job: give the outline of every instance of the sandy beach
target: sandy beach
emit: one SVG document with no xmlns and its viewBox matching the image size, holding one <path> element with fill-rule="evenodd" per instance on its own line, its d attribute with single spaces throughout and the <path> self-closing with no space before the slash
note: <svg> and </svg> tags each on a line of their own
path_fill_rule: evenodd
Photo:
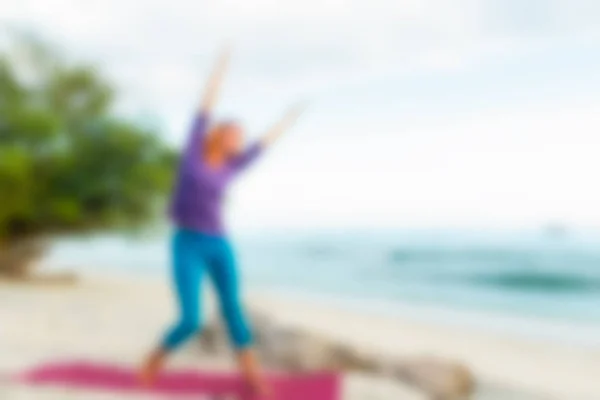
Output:
<svg viewBox="0 0 600 400">
<path fill-rule="evenodd" d="M 488 400 L 500 399 L 547 400 L 600 400 L 600 351 L 559 345 L 395 318 L 370 315 L 284 296 L 262 293 L 247 293 L 252 308 L 287 325 L 318 333 L 339 342 L 375 353 L 401 357 L 430 356 L 462 362 L 474 372 L 478 383 L 475 399 Z M 147 280 L 88 278 L 71 287 L 27 285 L 1 283 L 0 291 L 0 375 L 5 376 L 49 360 L 82 359 L 110 361 L 136 366 L 142 356 L 154 343 L 173 317 L 174 309 L 168 286 L 163 283 Z M 403 385 L 358 374 L 344 376 L 344 399 L 425 399 L 422 394 Z M 0 399 L 69 399 L 120 398 L 114 394 L 92 394 L 59 389 L 37 389 L 27 388 L 5 381 L 0 384 Z M 192 346 L 181 351 L 174 357 L 172 365 L 180 365 L 227 369 L 233 367 L 229 357 L 209 358 L 200 355 Z M 207 310 L 212 310 L 210 295 L 207 295 Z"/>
</svg>

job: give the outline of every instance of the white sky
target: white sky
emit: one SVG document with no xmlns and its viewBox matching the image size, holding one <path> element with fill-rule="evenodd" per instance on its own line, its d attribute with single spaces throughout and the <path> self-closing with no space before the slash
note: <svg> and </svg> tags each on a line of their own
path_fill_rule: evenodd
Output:
<svg viewBox="0 0 600 400">
<path fill-rule="evenodd" d="M 124 92 L 121 111 L 136 116 L 154 115 L 163 123 L 168 140 L 179 145 L 218 46 L 229 37 L 236 45 L 234 64 L 223 94 L 219 114 L 239 117 L 255 136 L 296 99 L 311 98 L 312 108 L 297 127 L 237 186 L 231 199 L 230 218 L 235 225 L 436 226 L 462 225 L 501 226 L 537 225 L 552 221 L 600 226 L 600 90 L 600 2 L 596 0 L 233 0 L 223 1 L 151 0 L 4 0 L 0 12 L 0 24 L 31 29 L 62 45 L 70 55 L 99 62 Z"/>
</svg>

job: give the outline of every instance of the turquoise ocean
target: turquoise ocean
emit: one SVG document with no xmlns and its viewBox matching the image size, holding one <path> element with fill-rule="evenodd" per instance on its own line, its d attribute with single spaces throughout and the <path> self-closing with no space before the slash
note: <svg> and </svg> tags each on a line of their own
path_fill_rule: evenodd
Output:
<svg viewBox="0 0 600 400">
<path fill-rule="evenodd" d="M 232 237 L 239 257 L 245 288 L 251 291 L 264 291 L 316 302 L 326 302 L 334 306 L 357 311 L 493 331 L 503 334 L 524 335 L 537 339 L 558 341 L 571 345 L 600 347 L 600 232 L 590 232 L 422 230 L 307 230 L 302 231 L 274 230 L 257 232 L 241 232 Z M 170 232 L 162 231 L 143 235 L 110 234 L 59 239 L 44 263 L 50 268 L 66 268 L 89 274 L 168 278 Z"/>
</svg>

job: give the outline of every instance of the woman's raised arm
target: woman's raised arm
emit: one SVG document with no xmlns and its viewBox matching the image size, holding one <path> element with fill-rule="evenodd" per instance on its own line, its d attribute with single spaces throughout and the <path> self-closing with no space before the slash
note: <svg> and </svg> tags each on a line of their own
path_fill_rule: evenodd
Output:
<svg viewBox="0 0 600 400">
<path fill-rule="evenodd" d="M 290 109 L 280 121 L 276 124 L 260 139 L 251 145 L 241 154 L 232 161 L 232 165 L 235 170 L 240 171 L 244 169 L 254 161 L 261 154 L 264 149 L 273 143 L 288 129 L 292 126 L 306 108 L 306 103 L 301 103 Z"/>
<path fill-rule="evenodd" d="M 213 70 L 208 82 L 200 107 L 200 111 L 204 113 L 208 113 L 212 111 L 217 100 L 225 73 L 228 67 L 231 53 L 230 47 L 226 46 L 223 50 Z"/>
<path fill-rule="evenodd" d="M 184 158 L 194 160 L 198 155 L 208 130 L 210 116 L 216 102 L 225 73 L 229 63 L 230 55 L 230 50 L 228 46 L 222 52 L 217 62 L 209 79 L 203 98 L 199 107 L 195 114 L 187 143 L 184 150 Z"/>
<path fill-rule="evenodd" d="M 266 147 L 272 144 L 286 131 L 294 124 L 307 107 L 307 103 L 300 103 L 291 108 L 278 123 L 275 124 L 260 140 L 260 147 Z"/>
</svg>

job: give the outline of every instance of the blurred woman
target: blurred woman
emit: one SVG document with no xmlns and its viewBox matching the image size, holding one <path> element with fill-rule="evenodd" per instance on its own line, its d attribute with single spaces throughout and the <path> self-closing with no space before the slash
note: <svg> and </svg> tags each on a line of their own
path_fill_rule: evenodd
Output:
<svg viewBox="0 0 600 400">
<path fill-rule="evenodd" d="M 168 355 L 201 330 L 203 319 L 200 304 L 201 281 L 205 275 L 209 277 L 216 290 L 222 316 L 226 324 L 230 341 L 235 349 L 242 375 L 256 392 L 263 394 L 267 389 L 262 378 L 258 362 L 252 349 L 253 337 L 240 297 L 240 287 L 237 261 L 223 224 L 222 213 L 224 194 L 231 181 L 244 170 L 295 121 L 302 111 L 300 107 L 293 108 L 286 117 L 260 140 L 244 148 L 244 131 L 240 125 L 232 121 L 227 121 L 211 124 L 213 108 L 229 58 L 229 52 L 225 51 L 221 57 L 210 79 L 206 93 L 192 125 L 188 141 L 182 155 L 170 210 L 171 218 L 176 228 L 172 238 L 172 271 L 175 295 L 178 302 L 180 315 L 178 321 L 167 331 L 159 345 L 148 357 L 141 368 L 140 377 L 144 384 L 151 384 L 166 362 Z"/>
</svg>

